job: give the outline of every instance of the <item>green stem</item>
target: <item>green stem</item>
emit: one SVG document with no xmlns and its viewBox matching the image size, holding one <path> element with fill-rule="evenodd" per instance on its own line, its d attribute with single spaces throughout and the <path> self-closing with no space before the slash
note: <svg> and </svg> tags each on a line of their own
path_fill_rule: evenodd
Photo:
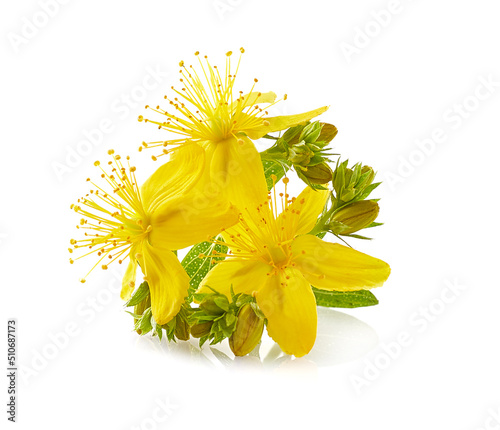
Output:
<svg viewBox="0 0 500 430">
<path fill-rule="evenodd" d="M 278 140 L 279 139 L 278 137 L 274 137 L 267 134 L 263 136 L 262 137 L 262 138 L 274 140 Z"/>
</svg>

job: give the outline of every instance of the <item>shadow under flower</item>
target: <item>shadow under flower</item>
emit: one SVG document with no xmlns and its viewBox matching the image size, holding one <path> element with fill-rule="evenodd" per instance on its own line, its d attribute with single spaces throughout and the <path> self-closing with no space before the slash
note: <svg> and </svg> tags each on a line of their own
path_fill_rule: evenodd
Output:
<svg viewBox="0 0 500 430">
<path fill-rule="evenodd" d="M 181 341 L 175 342 L 159 341 L 157 337 L 152 337 L 148 335 L 138 337 L 136 344 L 139 348 L 153 349 L 168 355 L 173 358 L 177 357 L 184 361 L 188 360 L 194 363 L 211 367 L 239 368 L 254 369 L 260 368 L 275 369 L 287 369 L 291 367 L 307 370 L 313 368 L 333 366 L 353 361 L 363 356 L 375 347 L 378 343 L 378 336 L 374 329 L 367 324 L 348 314 L 329 308 L 318 307 L 318 326 L 316 342 L 311 352 L 304 357 L 298 359 L 283 353 L 278 345 L 265 335 L 261 343 L 248 355 L 244 357 L 235 357 L 229 348 L 227 340 L 217 345 L 205 345 L 200 349 L 196 338 L 186 342 Z"/>
</svg>

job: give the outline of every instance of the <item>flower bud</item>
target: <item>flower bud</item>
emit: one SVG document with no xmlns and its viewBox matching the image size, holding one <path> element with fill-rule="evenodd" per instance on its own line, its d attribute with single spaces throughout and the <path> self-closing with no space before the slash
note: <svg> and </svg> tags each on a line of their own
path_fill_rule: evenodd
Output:
<svg viewBox="0 0 500 430">
<path fill-rule="evenodd" d="M 317 121 L 307 125 L 302 131 L 301 135 L 300 136 L 299 141 L 303 141 L 307 143 L 314 143 L 319 137 L 321 133 L 322 129 L 322 128 L 321 124 Z"/>
<path fill-rule="evenodd" d="M 326 184 L 332 180 L 333 173 L 330 167 L 326 163 L 322 163 L 317 165 L 308 167 L 299 172 L 308 179 L 310 183 L 315 184 Z"/>
<path fill-rule="evenodd" d="M 259 342 L 262 336 L 264 325 L 264 319 L 257 315 L 251 304 L 244 304 L 241 308 L 238 314 L 235 330 L 229 339 L 229 344 L 232 351 L 236 356 L 244 356 L 251 352 Z"/>
<path fill-rule="evenodd" d="M 174 333 L 176 337 L 180 340 L 184 340 L 185 341 L 189 340 L 190 336 L 190 327 L 187 321 L 179 315 L 177 315 L 176 318 L 176 323 Z"/>
<path fill-rule="evenodd" d="M 303 142 L 301 142 L 295 145 L 294 145 L 289 148 L 288 159 L 290 162 L 296 165 L 307 166 L 312 158 L 316 154 Z"/>
<path fill-rule="evenodd" d="M 134 314 L 139 315 L 143 315 L 144 311 L 151 306 L 151 299 L 149 294 L 148 296 L 139 303 L 138 304 L 134 306 Z M 139 335 L 143 332 L 142 331 L 141 329 L 137 329 L 136 331 Z M 134 324 L 136 324 L 138 320 L 137 318 L 134 318 Z"/>
<path fill-rule="evenodd" d="M 338 132 L 337 127 L 331 124 L 327 123 L 320 123 L 322 126 L 321 133 L 318 138 L 317 140 L 320 141 L 325 142 L 325 144 L 329 143 L 336 136 Z"/>
<path fill-rule="evenodd" d="M 210 294 L 202 300 L 199 307 L 206 313 L 210 315 L 221 315 L 229 310 L 229 303 L 227 297 L 221 294 Z"/>
<path fill-rule="evenodd" d="M 370 166 L 363 166 L 359 163 L 350 168 L 347 167 L 347 160 L 342 163 L 338 164 L 333 174 L 333 187 L 339 202 L 347 203 L 354 201 L 364 200 L 379 184 L 372 184 L 376 174 Z"/>
<path fill-rule="evenodd" d="M 377 218 L 379 211 L 378 203 L 370 200 L 364 200 L 362 201 L 354 202 L 342 208 L 335 213 L 332 218 L 329 227 L 334 234 L 350 234 L 367 227 Z"/>
<path fill-rule="evenodd" d="M 375 173 L 372 167 L 365 165 L 364 165 L 361 170 L 361 174 L 364 175 L 368 173 L 369 173 L 365 179 L 364 180 L 362 185 L 366 186 L 371 184 L 373 181 L 375 177 Z"/>
<path fill-rule="evenodd" d="M 212 326 L 213 325 L 213 321 L 207 321 L 209 322 L 202 323 L 198 323 L 192 326 L 191 329 L 191 335 L 195 338 L 200 338 L 209 334 Z"/>
</svg>

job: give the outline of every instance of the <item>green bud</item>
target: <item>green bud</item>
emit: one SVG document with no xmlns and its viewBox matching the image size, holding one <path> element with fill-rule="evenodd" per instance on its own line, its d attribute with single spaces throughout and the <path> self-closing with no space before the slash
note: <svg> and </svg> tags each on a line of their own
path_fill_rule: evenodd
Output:
<svg viewBox="0 0 500 430">
<path fill-rule="evenodd" d="M 198 323 L 192 326 L 191 329 L 191 335 L 195 338 L 200 338 L 202 337 L 210 334 L 210 331 L 213 324 L 213 320 L 208 322 L 202 323 Z"/>
<path fill-rule="evenodd" d="M 338 164 L 333 174 L 333 186 L 339 206 L 343 204 L 366 199 L 368 196 L 380 183 L 372 184 L 376 174 L 370 166 L 363 166 L 359 163 L 350 168 L 347 167 L 347 160 L 342 163 Z"/>
<path fill-rule="evenodd" d="M 367 175 L 363 182 L 366 185 L 368 185 L 372 183 L 375 177 L 375 173 L 372 167 L 365 165 L 361 168 L 362 179 L 365 176 L 363 175 Z"/>
<path fill-rule="evenodd" d="M 294 145 L 289 148 L 288 160 L 292 163 L 296 165 L 307 166 L 312 158 L 316 154 L 303 142 L 301 142 L 295 145 Z"/>
<path fill-rule="evenodd" d="M 190 336 L 190 327 L 187 321 L 179 315 L 178 315 L 174 318 L 176 318 L 176 322 L 174 334 L 179 340 L 183 340 L 185 341 L 189 340 Z"/>
<path fill-rule="evenodd" d="M 229 302 L 226 296 L 219 294 L 210 294 L 202 300 L 199 307 L 206 313 L 210 315 L 221 315 L 225 312 L 229 310 Z"/>
<path fill-rule="evenodd" d="M 149 294 L 147 297 L 140 302 L 134 306 L 134 314 L 139 315 L 143 315 L 144 311 L 151 306 L 151 299 Z M 143 332 L 142 331 L 139 327 L 136 331 L 139 335 Z M 139 319 L 134 319 L 134 324 L 136 324 L 138 320 Z"/>
<path fill-rule="evenodd" d="M 313 184 L 317 184 L 319 185 L 329 183 L 332 179 L 333 173 L 330 167 L 326 163 L 322 163 L 317 165 L 308 167 L 301 170 L 301 174 L 306 177 L 309 182 Z"/>
<path fill-rule="evenodd" d="M 287 144 L 287 145 L 292 146 L 300 142 L 300 136 L 301 132 L 304 128 L 304 126 L 303 125 L 299 125 L 290 128 L 286 131 L 285 132 L 281 138 L 281 140 Z"/>
<path fill-rule="evenodd" d="M 229 344 L 232 351 L 236 356 L 244 356 L 251 352 L 257 345 L 261 339 L 264 326 L 264 319 L 256 313 L 251 304 L 245 304 L 239 311 L 235 329 L 229 339 Z"/>
<path fill-rule="evenodd" d="M 320 123 L 322 126 L 321 133 L 317 140 L 323 142 L 325 142 L 325 144 L 329 143 L 337 134 L 338 133 L 338 129 L 333 125 L 328 123 Z"/>
<path fill-rule="evenodd" d="M 340 209 L 333 216 L 329 228 L 334 234 L 351 234 L 367 227 L 377 218 L 379 211 L 379 204 L 370 200 L 364 200 L 352 203 Z"/>
<path fill-rule="evenodd" d="M 314 143 L 319 137 L 321 133 L 322 127 L 320 123 L 316 121 L 307 125 L 302 131 L 300 136 L 299 141 L 303 141 L 307 143 Z"/>
</svg>

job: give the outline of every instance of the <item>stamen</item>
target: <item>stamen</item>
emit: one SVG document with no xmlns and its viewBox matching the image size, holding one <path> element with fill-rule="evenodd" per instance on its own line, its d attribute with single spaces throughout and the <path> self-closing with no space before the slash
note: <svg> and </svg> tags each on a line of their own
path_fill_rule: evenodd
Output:
<svg viewBox="0 0 500 430">
<path fill-rule="evenodd" d="M 254 86 L 259 81 L 255 78 L 253 84 L 248 94 L 254 94 L 254 97 L 244 97 L 242 91 L 235 100 L 233 94 L 236 76 L 239 70 L 241 58 L 245 50 L 240 47 L 240 55 L 234 73 L 231 66 L 232 51 L 226 52 L 226 66 L 224 76 L 217 66 L 211 66 L 206 55 L 203 62 L 199 55 L 199 51 L 194 52 L 200 64 L 200 73 L 192 66 L 186 67 L 184 61 L 179 62 L 182 86 L 181 90 L 172 89 L 177 96 L 172 99 L 165 97 L 175 114 L 163 109 L 158 106 L 154 109 L 149 106 L 145 107 L 166 118 L 166 121 L 146 119 L 140 114 L 137 120 L 156 124 L 161 129 L 180 135 L 181 138 L 171 139 L 161 142 L 151 142 L 142 146 L 139 151 L 145 148 L 155 148 L 168 145 L 174 149 L 180 146 L 205 141 L 216 143 L 245 131 L 265 125 L 269 125 L 269 121 L 263 120 L 268 112 L 255 104 Z M 278 102 L 268 104 L 268 108 Z M 154 155 L 158 157 L 166 153 Z"/>
</svg>

